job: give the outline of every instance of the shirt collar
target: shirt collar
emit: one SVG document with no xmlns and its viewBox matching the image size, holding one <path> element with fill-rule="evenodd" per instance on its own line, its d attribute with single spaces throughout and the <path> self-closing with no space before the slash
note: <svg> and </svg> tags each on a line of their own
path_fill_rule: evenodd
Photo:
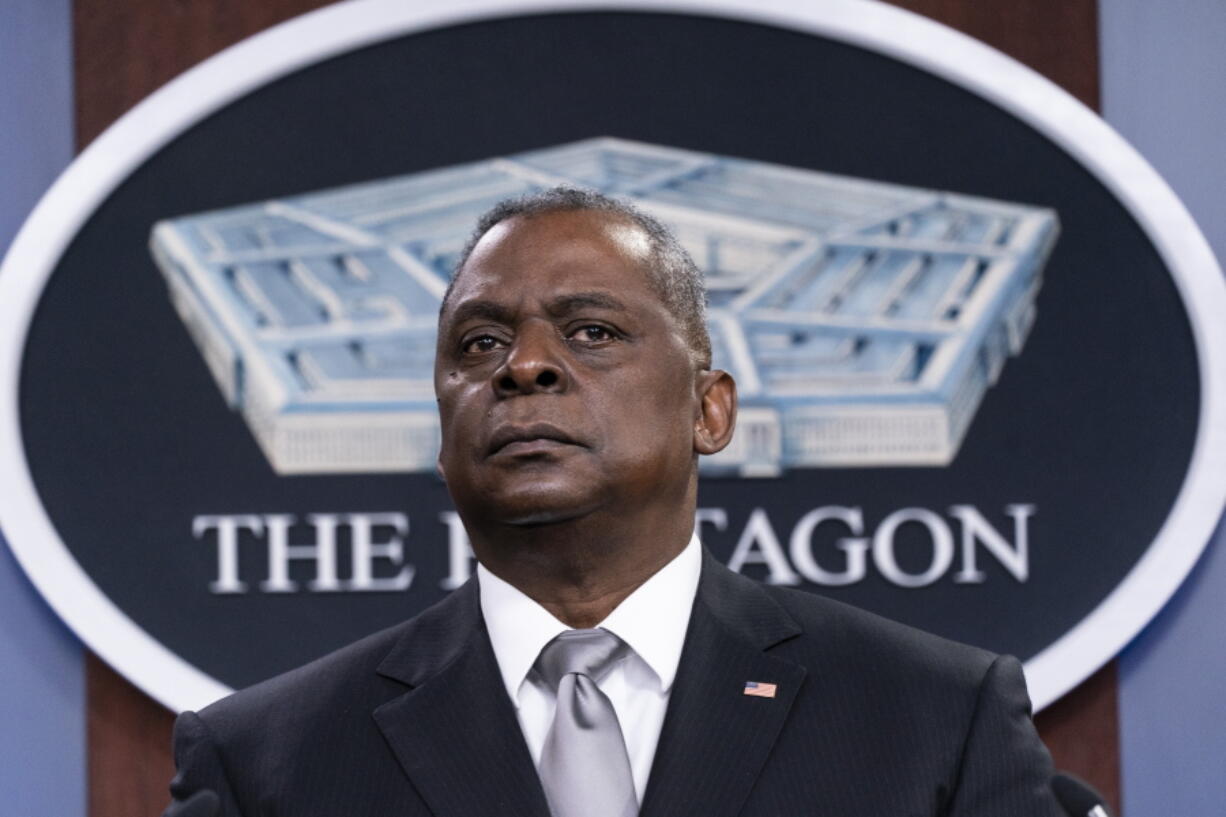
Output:
<svg viewBox="0 0 1226 817">
<path fill-rule="evenodd" d="M 669 691 L 675 677 L 701 570 L 701 546 L 695 534 L 683 551 L 634 591 L 599 625 L 624 640 L 658 677 L 663 691 Z M 569 628 L 527 595 L 478 564 L 477 569 L 481 609 L 500 670 L 511 700 L 518 706 L 519 691 L 542 648 L 557 635 Z"/>
</svg>

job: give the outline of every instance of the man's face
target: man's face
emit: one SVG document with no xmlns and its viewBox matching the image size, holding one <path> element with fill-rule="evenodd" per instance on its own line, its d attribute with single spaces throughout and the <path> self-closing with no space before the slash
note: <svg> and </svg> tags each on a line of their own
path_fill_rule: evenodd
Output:
<svg viewBox="0 0 1226 817">
<path fill-rule="evenodd" d="M 647 281 L 648 239 L 639 227 L 616 216 L 592 211 L 562 211 L 508 219 L 492 228 L 478 243 L 456 282 L 440 321 L 434 380 L 443 430 L 439 466 L 458 509 L 470 528 L 486 523 L 521 525 L 563 521 L 595 513 L 617 516 L 681 501 L 693 476 L 694 432 L 700 401 L 695 389 L 696 373 L 679 325 Z"/>
</svg>

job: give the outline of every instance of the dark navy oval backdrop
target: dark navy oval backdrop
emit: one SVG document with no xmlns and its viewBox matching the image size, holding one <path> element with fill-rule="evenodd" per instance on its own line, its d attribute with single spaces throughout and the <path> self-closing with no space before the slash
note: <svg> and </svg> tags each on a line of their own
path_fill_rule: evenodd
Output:
<svg viewBox="0 0 1226 817">
<path fill-rule="evenodd" d="M 868 530 L 900 507 L 922 507 L 944 516 L 951 505 L 973 505 L 1005 535 L 1013 532 L 1006 505 L 1029 503 L 1030 577 L 1022 583 L 982 553 L 983 583 L 959 584 L 951 571 L 928 587 L 900 589 L 872 570 L 856 585 L 812 589 L 958 639 L 1029 658 L 1077 623 L 1113 589 L 1152 542 L 1181 487 L 1194 443 L 1199 402 L 1196 355 L 1183 307 L 1163 262 L 1128 212 L 1078 163 L 1032 128 L 955 85 L 871 52 L 800 33 L 725 20 L 652 14 L 582 13 L 486 21 L 406 36 L 323 62 L 261 88 L 219 111 L 158 152 L 116 190 L 78 234 L 48 282 L 28 338 L 20 384 L 22 433 L 36 486 L 60 537 L 100 588 L 139 625 L 193 664 L 231 686 L 247 685 L 405 617 L 442 597 L 448 563 L 445 489 L 433 475 L 277 476 L 240 418 L 227 407 L 166 294 L 148 247 L 150 227 L 159 219 L 607 135 L 872 179 L 1051 207 L 1061 219 L 1061 234 L 1045 273 L 1033 335 L 985 396 L 956 458 L 946 467 L 794 469 L 775 479 L 705 479 L 699 506 L 725 509 L 727 529 L 704 526 L 704 541 L 726 561 L 754 508 L 763 508 L 784 546 L 796 520 L 817 506 L 861 508 Z M 417 575 L 402 593 L 210 594 L 218 557 L 211 541 L 193 536 L 191 519 L 200 514 L 366 512 L 402 511 L 411 519 L 405 554 Z M 918 572 L 932 556 L 922 527 L 901 527 L 895 549 L 902 566 Z M 814 548 L 837 569 L 836 532 L 819 528 Z M 242 574 L 259 577 L 265 569 L 262 550 L 243 545 Z"/>
</svg>

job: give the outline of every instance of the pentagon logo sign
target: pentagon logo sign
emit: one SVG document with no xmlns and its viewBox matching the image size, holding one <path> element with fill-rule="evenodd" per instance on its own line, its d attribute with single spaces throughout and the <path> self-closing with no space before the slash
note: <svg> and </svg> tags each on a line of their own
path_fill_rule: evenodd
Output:
<svg viewBox="0 0 1226 817">
<path fill-rule="evenodd" d="M 773 477 L 785 466 L 948 464 L 989 384 L 995 382 L 1008 355 L 1019 351 L 1030 326 L 1042 268 L 1056 235 L 1056 217 L 1046 211 L 606 138 L 165 222 L 153 229 L 153 250 L 178 310 L 229 403 L 241 411 L 274 470 L 282 474 L 433 470 L 440 437 L 432 383 L 434 326 L 446 284 L 473 223 L 499 200 L 559 185 L 587 187 L 630 198 L 674 230 L 704 271 L 710 296 L 713 366 L 733 372 L 740 394 L 739 433 L 730 448 L 699 463 L 703 470 Z"/>
</svg>

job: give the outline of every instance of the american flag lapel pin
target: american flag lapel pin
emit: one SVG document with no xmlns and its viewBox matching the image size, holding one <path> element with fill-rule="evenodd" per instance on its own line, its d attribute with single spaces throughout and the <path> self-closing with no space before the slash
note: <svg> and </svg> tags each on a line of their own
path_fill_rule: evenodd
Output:
<svg viewBox="0 0 1226 817">
<path fill-rule="evenodd" d="M 743 692 L 744 695 L 749 696 L 772 698 L 776 697 L 777 688 L 776 684 L 751 681 L 746 681 Z"/>
</svg>

